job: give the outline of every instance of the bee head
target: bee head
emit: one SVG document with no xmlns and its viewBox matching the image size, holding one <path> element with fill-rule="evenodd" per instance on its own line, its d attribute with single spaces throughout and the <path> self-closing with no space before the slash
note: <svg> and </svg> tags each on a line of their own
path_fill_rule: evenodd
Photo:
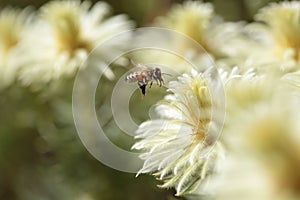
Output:
<svg viewBox="0 0 300 200">
<path fill-rule="evenodd" d="M 153 77 L 159 79 L 161 78 L 161 70 L 159 68 L 155 68 L 153 71 Z"/>
</svg>

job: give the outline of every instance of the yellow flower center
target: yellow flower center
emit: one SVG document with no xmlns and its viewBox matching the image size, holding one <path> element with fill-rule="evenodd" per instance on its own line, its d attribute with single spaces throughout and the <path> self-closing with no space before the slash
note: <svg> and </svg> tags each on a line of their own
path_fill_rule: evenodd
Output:
<svg viewBox="0 0 300 200">
<path fill-rule="evenodd" d="M 199 116 L 192 110 L 190 111 L 195 121 L 196 127 L 194 131 L 194 143 L 196 143 L 205 138 L 208 129 L 208 125 L 211 120 L 211 108 L 212 104 L 211 102 L 211 98 L 206 82 L 203 78 L 199 78 L 197 79 L 196 79 L 190 83 L 190 87 L 192 90 L 197 100 L 197 105 L 199 106 L 200 110 Z"/>
<path fill-rule="evenodd" d="M 80 6 L 79 2 L 72 2 L 67 1 L 65 2 L 54 2 L 46 7 L 45 18 L 50 24 L 56 39 L 56 44 L 59 52 L 66 51 L 72 54 L 76 50 L 82 48 L 87 49 L 91 49 L 88 41 L 82 37 L 80 26 Z"/>
<path fill-rule="evenodd" d="M 21 27 L 20 23 L 18 20 L 18 13 L 11 10 L 3 10 L 0 16 L 0 42 L 1 48 L 4 53 L 6 53 L 19 42 L 19 35 Z"/>
</svg>

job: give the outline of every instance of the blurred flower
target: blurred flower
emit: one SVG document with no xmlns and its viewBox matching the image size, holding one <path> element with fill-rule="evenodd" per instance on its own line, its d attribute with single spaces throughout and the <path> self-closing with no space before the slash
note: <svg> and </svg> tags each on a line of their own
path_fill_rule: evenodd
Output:
<svg viewBox="0 0 300 200">
<path fill-rule="evenodd" d="M 177 192 L 176 195 L 180 195 L 187 194 L 199 189 L 199 185 L 203 183 L 203 181 L 217 170 L 217 162 L 223 157 L 223 149 L 219 142 L 215 143 L 221 121 L 213 118 L 212 115 L 213 106 L 218 106 L 220 102 L 213 105 L 208 85 L 216 85 L 215 81 L 212 77 L 212 72 L 210 68 L 206 72 L 202 73 L 195 72 L 191 75 L 184 74 L 175 81 L 169 83 L 169 89 L 173 94 L 166 96 L 164 100 L 160 101 L 155 109 L 161 118 L 147 121 L 141 124 L 138 129 L 136 139 L 142 139 L 133 146 L 133 149 L 144 150 L 141 155 L 141 159 L 145 160 L 143 167 L 138 173 L 151 173 L 164 183 L 160 186 L 164 188 L 175 187 Z"/>
<path fill-rule="evenodd" d="M 263 22 L 263 24 L 257 23 L 250 25 L 250 30 L 252 30 L 255 35 L 256 39 L 262 44 L 260 50 L 254 53 L 254 55 L 249 58 L 248 62 L 255 65 L 264 66 L 271 66 L 275 69 L 278 65 L 280 70 L 287 71 L 299 69 L 300 63 L 300 1 L 293 1 L 291 2 L 287 2 L 273 3 L 266 7 L 261 9 L 257 15 L 255 16 L 257 20 Z"/>
<path fill-rule="evenodd" d="M 152 59 L 151 63 L 158 57 L 160 58 L 160 62 L 172 67 L 180 73 L 189 72 L 192 68 L 185 60 L 193 61 L 199 64 L 199 66 L 203 66 L 202 70 L 203 70 L 212 65 L 212 62 L 217 60 L 227 58 L 226 62 L 233 63 L 237 56 L 239 59 L 246 54 L 244 49 L 240 47 L 245 40 L 240 39 L 241 31 L 243 27 L 243 23 L 233 23 L 225 22 L 219 17 L 215 15 L 212 4 L 199 1 L 187 1 L 182 4 L 175 4 L 165 16 L 158 17 L 155 21 L 154 26 L 170 29 L 170 31 L 174 31 L 174 35 L 170 33 L 169 38 L 161 38 L 153 36 L 151 37 L 163 44 L 167 41 L 169 47 L 175 51 L 179 55 L 175 55 L 169 52 L 154 50 L 156 51 L 147 51 L 147 56 L 137 56 L 137 58 L 144 57 L 143 60 L 148 60 Z"/>
<path fill-rule="evenodd" d="M 275 79 L 268 79 L 261 75 L 257 75 L 253 68 L 249 69 L 243 74 L 239 72 L 238 68 L 235 68 L 231 71 L 235 73 L 234 78 L 229 79 L 225 86 L 227 100 L 226 105 L 227 112 L 228 116 L 227 117 L 227 123 L 231 123 L 228 120 L 230 120 L 230 116 L 238 110 L 242 109 L 255 103 L 269 96 L 272 91 L 272 84 Z"/>
<path fill-rule="evenodd" d="M 209 51 L 210 47 L 205 38 L 206 33 L 210 24 L 211 20 L 214 15 L 212 4 L 208 3 L 196 2 L 191 1 L 187 1 L 182 4 L 178 4 L 173 7 L 165 17 L 158 18 L 158 24 L 162 26 L 179 32 L 191 38 L 201 45 L 206 51 Z M 185 44 L 185 41 L 175 41 L 175 46 L 179 49 L 191 50 L 192 46 L 186 46 L 190 44 Z"/>
<path fill-rule="evenodd" d="M 300 173 L 299 174 L 300 160 L 300 141 L 299 135 L 300 127 L 298 122 L 300 118 L 299 112 L 295 112 L 295 109 L 299 107 L 300 99 L 276 77 L 268 76 L 258 76 L 253 75 L 252 77 L 231 79 L 226 85 L 227 103 L 227 117 L 221 141 L 227 148 L 228 155 L 221 173 L 211 178 L 211 191 L 216 195 L 215 199 L 226 200 L 284 200 L 290 200 L 299 199 Z"/>
<path fill-rule="evenodd" d="M 120 15 L 109 18 L 106 17 L 109 11 L 108 5 L 103 2 L 98 2 L 92 7 L 90 2 L 86 1 L 82 2 L 78 1 L 53 1 L 48 3 L 41 8 L 40 18 L 24 46 L 25 65 L 22 72 L 21 79 L 24 84 L 28 85 L 32 83 L 46 83 L 53 79 L 58 79 L 63 76 L 72 76 L 88 57 L 89 53 L 100 43 L 118 33 L 130 29 L 131 24 L 124 15 Z M 102 50 L 99 54 L 95 53 L 100 70 L 104 70 L 103 62 L 107 59 L 107 54 L 115 49 L 119 49 L 127 43 L 124 41 L 116 41 L 115 46 L 110 46 L 106 51 Z M 113 78 L 113 73 L 105 73 L 109 78 Z M 33 45 L 33 48 L 27 48 Z"/>
<path fill-rule="evenodd" d="M 26 30 L 30 29 L 31 21 L 31 16 L 30 12 L 31 12 L 28 8 L 23 10 L 18 10 L 10 8 L 6 8 L 0 11 L 0 88 L 7 86 L 12 83 L 15 79 L 17 75 L 18 66 L 20 65 L 19 61 L 19 57 L 18 53 L 20 44 Z"/>
<path fill-rule="evenodd" d="M 284 83 L 288 84 L 289 87 L 296 89 L 296 92 L 294 92 L 298 95 L 300 95 L 300 70 L 297 71 L 292 73 L 288 73 L 283 76 L 282 79 Z"/>
</svg>

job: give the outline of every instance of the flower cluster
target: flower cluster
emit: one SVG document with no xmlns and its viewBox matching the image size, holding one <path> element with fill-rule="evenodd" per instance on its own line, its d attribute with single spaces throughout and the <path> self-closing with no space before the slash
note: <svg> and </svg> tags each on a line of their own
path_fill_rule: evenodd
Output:
<svg viewBox="0 0 300 200">
<path fill-rule="evenodd" d="M 248 62 L 262 68 L 267 68 L 271 67 L 284 72 L 293 71 L 299 69 L 300 41 L 300 26 L 299 22 L 300 14 L 300 3 L 297 1 L 290 2 L 272 3 L 271 5 L 261 9 L 255 17 L 257 21 L 249 26 L 249 31 L 258 42 L 257 45 L 260 47 L 249 57 Z"/>
<path fill-rule="evenodd" d="M 194 39 L 212 56 L 219 67 L 218 71 L 224 86 L 226 98 L 226 117 L 221 136 L 211 143 L 207 139 L 215 136 L 215 131 L 208 131 L 212 124 L 222 123 L 222 120 L 216 122 L 212 116 L 213 105 L 220 105 L 219 98 L 212 98 L 207 87 L 216 83 L 207 76 L 213 74 L 210 69 L 190 75 L 184 74 L 168 85 L 170 94 L 155 107 L 159 115 L 159 119 L 152 119 L 141 124 L 137 132 L 137 143 L 132 147 L 142 151 L 141 158 L 145 162 L 139 173 L 151 173 L 163 182 L 162 187 L 175 187 L 178 196 L 190 194 L 207 199 L 237 200 L 250 199 L 268 200 L 275 199 L 294 200 L 300 197 L 299 189 L 300 181 L 298 169 L 300 165 L 299 136 L 299 98 L 300 78 L 299 74 L 300 16 L 300 3 L 296 1 L 289 2 L 273 3 L 266 7 L 261 9 L 255 17 L 255 22 L 243 26 L 239 23 L 238 34 L 234 35 L 232 40 L 228 40 L 224 23 L 218 35 L 223 35 L 226 45 L 215 45 L 210 41 L 219 41 L 219 37 L 211 33 L 214 29 L 212 5 L 196 2 L 187 2 L 183 5 L 175 6 L 167 16 L 159 18 L 158 23 L 163 26 L 180 32 Z M 182 48 L 187 52 L 189 47 L 179 41 L 174 41 L 175 47 Z M 207 63 L 202 59 L 198 59 L 196 63 L 207 67 Z M 211 148 L 210 153 L 204 156 L 207 147 Z M 196 57 L 202 57 L 202 53 L 198 52 Z M 222 56 L 214 52 L 223 52 Z M 213 115 L 219 115 L 216 111 Z"/>
<path fill-rule="evenodd" d="M 170 73 L 171 82 L 164 84 L 169 89 L 158 98 L 165 96 L 155 106 L 156 116 L 146 121 L 142 112 L 137 114 L 140 121 L 135 137 L 136 141 L 132 148 L 139 152 L 143 164 L 137 175 L 150 174 L 158 179 L 162 188 L 175 188 L 177 196 L 184 196 L 191 199 L 222 200 L 293 200 L 300 199 L 300 130 L 298 109 L 300 105 L 300 1 L 272 3 L 259 10 L 251 22 L 227 22 L 215 13 L 212 4 L 199 1 L 186 1 L 181 4 L 175 4 L 165 15 L 155 18 L 152 24 L 155 28 L 147 28 L 146 41 L 140 30 L 132 32 L 133 23 L 123 14 L 110 16 L 110 6 L 103 2 L 76 1 L 68 0 L 61 1 L 55 0 L 46 3 L 37 10 L 5 8 L 0 11 L 0 91 L 9 91 L 0 103 L 6 107 L 14 97 L 17 100 L 2 111 L 9 114 L 10 125 L 5 124 L 1 129 L 10 132 L 22 130 L 38 135 L 44 134 L 43 141 L 64 141 L 53 137 L 51 133 L 65 128 L 74 131 L 70 112 L 65 112 L 71 107 L 71 103 L 60 99 L 42 101 L 34 92 L 29 94 L 27 88 L 40 92 L 58 88 L 70 97 L 63 89 L 69 79 L 73 79 L 79 70 L 95 69 L 102 72 L 107 77 L 102 81 L 104 88 L 100 93 L 101 115 L 108 122 L 104 125 L 117 141 L 121 141 L 121 127 L 115 128 L 117 123 L 109 117 L 119 113 L 110 110 L 112 104 L 106 92 L 113 91 L 115 77 L 128 69 L 107 68 L 107 64 L 114 58 L 118 62 L 127 57 L 138 62 L 151 63 L 155 62 L 164 67 L 161 74 L 149 73 L 142 70 L 143 86 L 148 87 L 144 74 L 151 75 L 149 82 L 158 76 Z M 29 144 L 43 153 L 49 150 L 40 142 L 41 138 Z M 26 178 L 15 175 L 18 190 Z M 125 31 L 129 37 L 111 37 Z M 21 109 L 11 108 L 24 99 Z M 112 41 L 110 45 L 96 48 L 105 41 Z M 156 48 L 149 48 L 152 42 L 160 45 Z M 139 72 L 131 73 L 131 77 L 140 76 Z M 22 140 L 9 139 L 9 143 L 24 140 L 22 135 Z M 131 98 L 130 102 L 135 103 L 141 99 Z M 7 164 L 8 174 L 13 174 Z M 139 48 L 131 51 L 136 43 Z M 91 198 L 85 194 L 79 198 Z M 119 98 L 116 105 L 125 99 Z M 93 79 L 88 75 L 86 81 Z M 161 35 L 167 32 L 167 37 Z M 86 117 L 88 124 L 90 118 Z"/>
<path fill-rule="evenodd" d="M 222 170 L 222 176 L 215 176 L 213 182 L 212 187 L 216 195 L 216 199 L 237 199 L 241 200 L 246 199 L 262 199 L 266 200 L 277 199 L 291 200 L 299 198 L 299 157 L 299 134 L 300 128 L 298 124 L 299 114 L 295 109 L 299 106 L 299 90 L 295 96 L 295 91 L 287 85 L 277 77 L 260 77 L 258 80 L 252 79 L 249 84 L 244 80 L 231 80 L 228 84 L 228 106 L 227 121 L 223 131 L 222 140 L 228 151 L 228 157 Z"/>
<path fill-rule="evenodd" d="M 29 85 L 35 88 L 40 88 L 54 80 L 58 80 L 64 77 L 72 77 L 75 73 L 88 57 L 92 50 L 99 44 L 105 40 L 120 32 L 131 29 L 132 25 L 125 15 L 119 15 L 108 18 L 109 10 L 109 6 L 103 2 L 99 2 L 92 6 L 91 2 L 87 1 L 82 2 L 78 1 L 51 1 L 40 8 L 34 17 L 28 14 L 28 8 L 20 12 L 9 9 L 2 10 L 0 18 L 1 44 L 1 70 L 5 71 L 4 79 L 11 79 L 12 70 L 19 69 L 13 75 L 20 80 L 23 85 L 27 86 Z M 119 41 L 112 49 L 120 49 L 126 45 L 126 41 Z M 103 61 L 107 60 L 105 55 L 99 54 L 95 54 L 99 60 Z M 109 78 L 113 78 L 112 73 L 105 73 Z"/>
<path fill-rule="evenodd" d="M 171 30 L 177 33 L 172 35 L 168 39 L 170 48 L 179 53 L 180 56 L 167 52 L 148 51 L 143 54 L 136 55 L 136 59 L 147 62 L 158 57 L 160 58 L 160 63 L 169 66 L 180 73 L 190 73 L 191 67 L 185 60 L 193 61 L 200 64 L 202 66 L 202 70 L 212 65 L 210 60 L 219 59 L 223 62 L 232 64 L 244 58 L 248 51 L 248 50 L 239 47 L 251 43 L 246 40 L 242 39 L 244 36 L 242 32 L 243 23 L 224 22 L 221 17 L 215 14 L 214 9 L 211 3 L 205 3 L 201 1 L 186 1 L 181 4 L 175 4 L 165 16 L 157 17 L 154 21 L 153 26 Z M 166 42 L 158 38 L 158 39 L 162 43 Z"/>
<path fill-rule="evenodd" d="M 20 64 L 17 59 L 20 54 L 20 45 L 24 39 L 25 32 L 30 30 L 30 28 L 32 21 L 33 14 L 30 14 L 30 10 L 26 9 L 22 11 L 20 10 L 14 10 L 10 8 L 6 8 L 1 11 L 0 16 L 0 88 L 6 87 L 12 83 L 16 78 L 16 73 Z"/>
<path fill-rule="evenodd" d="M 191 75 L 185 74 L 179 77 L 177 81 L 169 82 L 169 89 L 173 94 L 166 96 L 164 100 L 160 101 L 155 109 L 161 118 L 145 122 L 138 129 L 136 139 L 143 139 L 136 143 L 132 148 L 140 150 L 142 149 L 147 151 L 140 156 L 145 161 L 143 167 L 138 173 L 152 173 L 161 180 L 164 180 L 164 184 L 160 187 L 175 187 L 177 191 L 177 195 L 187 194 L 199 188 L 197 186 L 201 184 L 205 178 L 217 170 L 214 166 L 223 156 L 223 152 L 222 145 L 214 142 L 219 130 L 217 126 L 223 122 L 219 118 L 213 119 L 212 114 L 213 106 L 209 89 L 207 84 L 212 84 L 213 80 L 210 76 L 211 71 L 209 70 L 205 73 L 199 73 L 195 72 Z M 214 113 L 214 115 L 219 115 L 219 113 Z"/>
</svg>

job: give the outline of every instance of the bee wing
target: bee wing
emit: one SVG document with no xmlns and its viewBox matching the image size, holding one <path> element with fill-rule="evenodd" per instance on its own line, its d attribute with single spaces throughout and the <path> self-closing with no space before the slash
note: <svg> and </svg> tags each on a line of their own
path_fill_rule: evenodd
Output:
<svg viewBox="0 0 300 200">
<path fill-rule="evenodd" d="M 135 66 L 140 70 L 145 70 L 149 68 L 145 65 L 141 64 L 139 64 L 139 63 Z"/>
<path fill-rule="evenodd" d="M 149 68 L 145 65 L 139 63 L 135 63 L 132 58 L 131 60 L 130 58 L 130 63 L 131 61 L 132 65 L 138 68 L 138 70 L 145 70 Z"/>
</svg>

